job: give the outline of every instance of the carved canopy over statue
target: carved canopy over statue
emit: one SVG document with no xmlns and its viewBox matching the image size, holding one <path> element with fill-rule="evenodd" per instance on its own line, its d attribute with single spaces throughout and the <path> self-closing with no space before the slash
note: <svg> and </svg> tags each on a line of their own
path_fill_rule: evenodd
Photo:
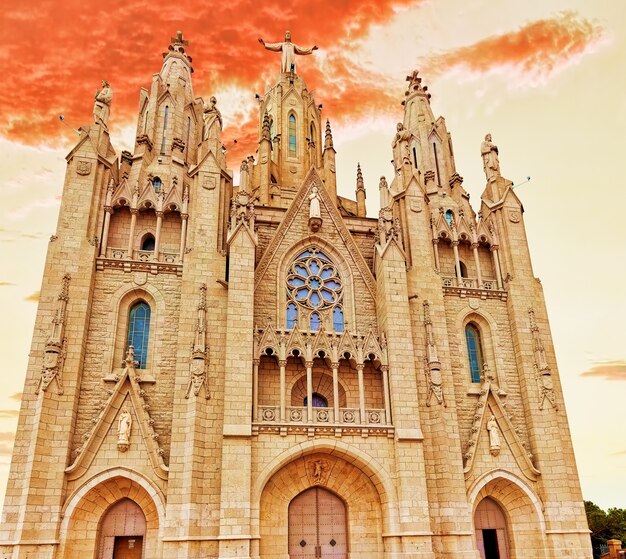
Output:
<svg viewBox="0 0 626 559">
<path fill-rule="evenodd" d="M 488 182 L 489 181 L 493 180 L 500 175 L 500 169 L 498 155 L 498 147 L 493 143 L 491 134 L 487 134 L 484 141 L 481 144 L 481 153 L 483 160 L 485 174 Z"/>
<path fill-rule="evenodd" d="M 102 80 L 102 90 L 96 90 L 93 113 L 95 124 L 101 124 L 106 128 L 108 128 L 108 120 L 110 112 L 110 107 L 112 99 L 112 90 L 109 84 L 106 80 Z"/>
<path fill-rule="evenodd" d="M 283 73 L 295 71 L 295 55 L 308 55 L 319 48 L 315 45 L 310 48 L 305 48 L 297 45 L 291 42 L 291 35 L 290 31 L 286 31 L 285 36 L 285 41 L 280 43 L 267 43 L 261 38 L 257 39 L 267 50 L 281 52 L 281 70 Z"/>
<path fill-rule="evenodd" d="M 217 101 L 215 96 L 211 96 L 209 104 L 204 106 L 204 120 L 203 141 L 210 139 L 220 139 L 222 128 L 222 120 L 221 113 L 216 106 Z"/>
</svg>

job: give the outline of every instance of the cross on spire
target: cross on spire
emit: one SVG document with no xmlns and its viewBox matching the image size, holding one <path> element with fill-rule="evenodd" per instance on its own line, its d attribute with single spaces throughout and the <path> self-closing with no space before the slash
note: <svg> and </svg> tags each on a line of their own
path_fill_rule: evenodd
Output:
<svg viewBox="0 0 626 559">
<path fill-rule="evenodd" d="M 177 45 L 182 45 L 186 46 L 189 45 L 189 41 L 183 38 L 183 32 L 181 31 L 177 31 L 176 33 L 176 37 L 172 37 L 171 39 L 171 43 Z"/>
</svg>

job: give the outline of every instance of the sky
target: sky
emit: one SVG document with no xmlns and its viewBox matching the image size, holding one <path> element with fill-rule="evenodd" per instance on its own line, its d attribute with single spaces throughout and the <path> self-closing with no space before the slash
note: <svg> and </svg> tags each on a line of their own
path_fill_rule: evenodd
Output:
<svg viewBox="0 0 626 559">
<path fill-rule="evenodd" d="M 363 168 L 369 216 L 378 215 L 377 178 L 392 175 L 390 144 L 402 112 L 405 77 L 417 68 L 429 88 L 434 114 L 444 116 L 453 141 L 457 169 L 476 209 L 485 183 L 479 147 L 488 131 L 499 148 L 502 174 L 519 186 L 535 274 L 544 288 L 584 498 L 604 507 L 626 507 L 626 435 L 623 427 L 626 392 L 626 297 L 618 286 L 626 276 L 622 210 L 626 207 L 626 191 L 621 170 L 626 122 L 626 4 L 621 0 L 527 0 L 321 0 L 314 2 L 232 0 L 228 2 L 108 0 L 8 1 L 0 14 L 0 76 L 0 191 L 5 202 L 0 207 L 0 356 L 0 503 L 4 494 L 48 240 L 55 230 L 65 169 L 65 157 L 78 137 L 72 129 L 90 123 L 95 89 L 107 78 L 114 92 L 109 128 L 117 151 L 132 149 L 140 87 L 148 87 L 172 36 L 182 29 L 194 64 L 194 93 L 206 99 L 215 94 L 223 117 L 228 166 L 237 170 L 242 157 L 255 152 L 258 117 L 254 93 L 263 93 L 280 69 L 280 55 L 263 50 L 256 38 L 281 42 L 287 28 L 298 45 L 320 47 L 312 56 L 298 57 L 298 69 L 332 123 L 340 194 L 354 198 L 357 162 Z"/>
</svg>

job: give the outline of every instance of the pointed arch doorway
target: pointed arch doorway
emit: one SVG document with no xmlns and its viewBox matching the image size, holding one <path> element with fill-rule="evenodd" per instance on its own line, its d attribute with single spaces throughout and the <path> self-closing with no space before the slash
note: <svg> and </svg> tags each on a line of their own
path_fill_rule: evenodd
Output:
<svg viewBox="0 0 626 559">
<path fill-rule="evenodd" d="M 291 502 L 288 509 L 289 527 L 288 545 L 290 559 L 347 559 L 348 553 L 347 520 L 346 507 L 343 501 L 333 493 L 321 487 L 312 487 L 297 495 Z"/>
</svg>

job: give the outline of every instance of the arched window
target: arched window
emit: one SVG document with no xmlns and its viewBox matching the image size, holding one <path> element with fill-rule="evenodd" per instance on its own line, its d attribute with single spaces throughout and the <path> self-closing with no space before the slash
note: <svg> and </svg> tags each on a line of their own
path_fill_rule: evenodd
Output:
<svg viewBox="0 0 626 559">
<path fill-rule="evenodd" d="M 313 143 L 315 140 L 315 129 L 314 124 L 315 123 L 311 122 L 310 127 L 310 139 Z"/>
<path fill-rule="evenodd" d="M 298 320 L 298 309 L 294 303 L 290 303 L 287 307 L 286 318 L 286 329 L 290 329 L 294 328 L 297 324 Z"/>
<path fill-rule="evenodd" d="M 169 108 L 169 106 L 165 106 L 164 117 L 163 131 L 162 138 L 161 151 L 160 149 L 161 154 L 165 154 L 166 138 L 166 134 L 168 122 Z"/>
<path fill-rule="evenodd" d="M 315 331 L 319 330 L 321 323 L 319 313 L 315 312 L 311 314 L 310 319 L 310 329 L 311 331 Z"/>
<path fill-rule="evenodd" d="M 161 190 L 162 182 L 160 178 L 158 177 L 154 177 L 152 180 L 152 185 L 155 191 L 155 192 L 159 192 Z"/>
<path fill-rule="evenodd" d="M 146 234 L 143 239 L 141 245 L 141 250 L 144 251 L 154 251 L 155 249 L 155 239 L 153 235 L 151 234 Z"/>
<path fill-rule="evenodd" d="M 343 311 L 341 307 L 335 307 L 333 311 L 333 326 L 335 332 L 343 332 L 345 327 L 344 322 L 344 318 Z"/>
<path fill-rule="evenodd" d="M 290 155 L 296 155 L 296 119 L 294 114 L 290 114 L 289 119 L 289 151 Z"/>
<path fill-rule="evenodd" d="M 291 316 L 297 316 L 297 308 L 303 308 L 305 318 L 309 317 L 308 329 L 315 331 L 321 328 L 322 323 L 329 325 L 332 323 L 335 331 L 340 332 L 344 331 L 343 296 L 344 286 L 338 270 L 326 253 L 315 247 L 311 247 L 299 254 L 287 269 L 286 285 L 288 302 L 287 311 L 287 324 L 289 325 Z"/>
<path fill-rule="evenodd" d="M 460 272 L 460 276 L 463 278 L 467 278 L 468 276 L 467 272 L 467 268 L 464 262 L 460 261 L 459 260 Z"/>
<path fill-rule="evenodd" d="M 481 383 L 481 372 L 484 366 L 482 346 L 480 332 L 478 328 L 475 324 L 470 322 L 466 325 L 465 330 L 467 348 L 470 372 L 470 378 L 472 383 Z"/>
<path fill-rule="evenodd" d="M 328 401 L 325 397 L 318 393 L 314 392 L 312 395 L 312 406 L 315 407 L 324 407 L 322 408 L 328 407 Z M 304 396 L 303 405 L 305 408 L 308 404 L 308 398 Z"/>
<path fill-rule="evenodd" d="M 133 346 L 134 350 L 135 360 L 139 363 L 137 368 L 142 369 L 146 369 L 151 312 L 149 305 L 144 301 L 139 301 L 132 306 L 129 313 L 127 345 Z"/>
<path fill-rule="evenodd" d="M 454 216 L 454 212 L 453 214 L 452 210 L 447 210 L 445 213 L 445 218 L 447 223 L 448 223 L 451 227 Z"/>
</svg>

